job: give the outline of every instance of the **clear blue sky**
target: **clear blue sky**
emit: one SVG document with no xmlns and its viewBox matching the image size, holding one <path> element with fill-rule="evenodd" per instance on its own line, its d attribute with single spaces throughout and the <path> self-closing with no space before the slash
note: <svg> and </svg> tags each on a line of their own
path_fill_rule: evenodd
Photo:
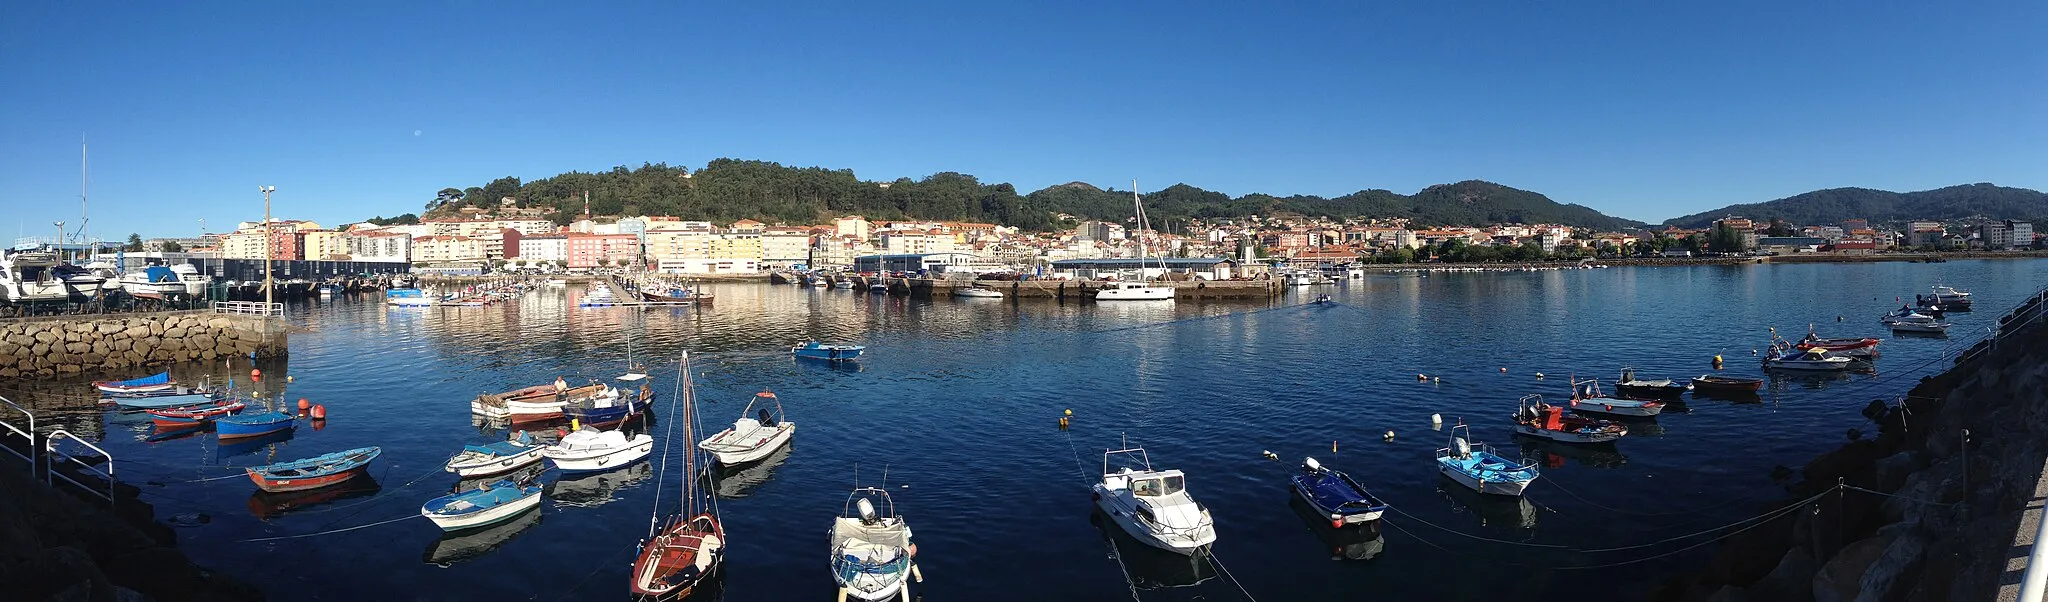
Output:
<svg viewBox="0 0 2048 602">
<path fill-rule="evenodd" d="M 1645 221 L 1829 187 L 1860 186 L 1905 191 L 1976 182 L 2048 188 L 2048 2 L 1367 1 L 1284 4 L 1158 2 L 846 3 L 756 9 L 751 3 L 396 2 L 8 2 L 0 11 L 0 206 L 32 236 L 79 219 L 79 138 L 91 141 L 93 233 L 187 236 L 261 216 L 260 184 L 276 185 L 275 214 L 332 224 L 417 211 L 440 188 L 654 161 L 696 167 L 722 156 L 847 169 L 874 180 L 957 170 L 1029 190 L 1074 180 L 1156 189 L 1178 181 L 1222 192 L 1336 195 L 1371 187 L 1408 193 L 1432 184 L 1482 178 Z"/>
</svg>

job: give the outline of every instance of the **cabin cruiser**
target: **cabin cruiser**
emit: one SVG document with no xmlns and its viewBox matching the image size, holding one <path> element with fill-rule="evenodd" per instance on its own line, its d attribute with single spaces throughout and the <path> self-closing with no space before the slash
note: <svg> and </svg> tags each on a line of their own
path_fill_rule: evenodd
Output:
<svg viewBox="0 0 2048 602">
<path fill-rule="evenodd" d="M 1185 489 L 1185 474 L 1178 470 L 1154 470 L 1143 448 L 1128 448 L 1105 451 L 1101 481 L 1093 487 L 1095 500 L 1105 514 L 1140 542 L 1178 554 L 1191 555 L 1214 543 L 1216 537 L 1213 520 L 1208 510 L 1195 501 Z M 1119 459 L 1136 465 L 1111 469 L 1112 462 Z"/>
<path fill-rule="evenodd" d="M 51 268 L 52 275 L 61 280 L 69 296 L 80 299 L 86 299 L 96 296 L 105 284 L 107 279 L 87 269 L 67 263 L 61 263 Z"/>
<path fill-rule="evenodd" d="M 140 271 L 121 275 L 118 281 L 119 287 L 132 295 L 139 297 L 155 297 L 159 298 L 176 295 L 198 296 L 204 293 L 204 280 L 190 264 L 179 264 L 171 267 L 157 266 L 149 266 Z"/>
<path fill-rule="evenodd" d="M 53 254 L 42 252 L 22 252 L 0 258 L 0 300 L 15 303 L 62 301 L 69 298 L 70 292 L 64 281 L 52 271 L 59 263 Z"/>
<path fill-rule="evenodd" d="M 1098 290 L 1095 297 L 1096 301 L 1123 300 L 1172 300 L 1175 296 L 1175 288 L 1168 286 L 1152 286 L 1143 282 L 1122 281 L 1114 283 L 1111 287 Z"/>
<path fill-rule="evenodd" d="M 1927 315 L 1915 313 L 1900 317 L 1887 317 L 1883 322 L 1895 332 L 1920 333 L 1945 333 L 1951 324 Z"/>
</svg>

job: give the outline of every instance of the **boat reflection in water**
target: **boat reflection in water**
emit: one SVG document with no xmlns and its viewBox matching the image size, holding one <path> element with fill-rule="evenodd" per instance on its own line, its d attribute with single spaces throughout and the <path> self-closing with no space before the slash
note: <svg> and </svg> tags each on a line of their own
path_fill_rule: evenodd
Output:
<svg viewBox="0 0 2048 602">
<path fill-rule="evenodd" d="M 1477 518 L 1481 526 L 1512 530 L 1534 530 L 1537 522 L 1537 509 L 1526 497 L 1483 495 L 1440 475 L 1438 479 L 1437 491 L 1449 501 L 1454 511 L 1468 513 Z"/>
<path fill-rule="evenodd" d="M 481 489 L 485 486 L 501 480 L 509 480 L 515 483 L 525 484 L 533 482 L 549 469 L 548 463 L 542 461 L 507 473 L 471 478 L 460 479 L 446 494 L 452 494 Z"/>
<path fill-rule="evenodd" d="M 252 514 L 261 519 L 267 520 L 312 507 L 348 499 L 372 496 L 381 491 L 381 485 L 370 475 L 366 473 L 331 486 L 307 490 L 275 493 L 258 490 L 249 497 L 247 504 Z"/>
<path fill-rule="evenodd" d="M 617 491 L 652 479 L 654 468 L 652 462 L 640 461 L 623 468 L 604 472 L 582 473 L 570 478 L 559 479 L 550 485 L 546 497 L 559 506 L 586 507 L 597 507 L 615 500 Z"/>
<path fill-rule="evenodd" d="M 1309 529 L 1330 553 L 1332 560 L 1370 560 L 1384 551 L 1385 541 L 1381 536 L 1379 521 L 1347 525 L 1341 528 L 1333 528 L 1330 519 L 1304 501 L 1298 495 L 1289 497 L 1289 505 Z"/>
<path fill-rule="evenodd" d="M 1179 554 L 1156 548 L 1136 540 L 1097 509 L 1091 513 L 1090 522 L 1099 530 L 1118 556 L 1131 584 L 1138 589 L 1153 590 L 1194 587 L 1215 577 L 1216 571 L 1209 558 L 1206 547 L 1188 555 Z"/>
<path fill-rule="evenodd" d="M 793 447 L 793 442 L 781 446 L 768 456 L 757 461 L 730 467 L 715 463 L 709 471 L 720 497 L 731 499 L 743 498 L 772 477 L 773 471 L 787 460 Z"/>
<path fill-rule="evenodd" d="M 1762 399 L 1759 393 L 1755 391 L 1721 390 L 1709 389 L 1696 389 L 1691 393 L 1695 400 L 1707 399 L 1724 401 L 1736 403 L 1761 403 Z"/>
<path fill-rule="evenodd" d="M 1597 444 L 1571 444 L 1517 434 L 1513 439 L 1521 452 L 1521 457 L 1524 461 L 1537 463 L 1544 468 L 1559 468 L 1564 466 L 1567 460 L 1585 466 L 1599 468 L 1616 468 L 1626 464 L 1627 459 L 1613 442 Z"/>
<path fill-rule="evenodd" d="M 171 427 L 153 426 L 142 439 L 144 442 L 154 443 L 182 439 L 195 435 L 212 431 L 211 422 L 202 422 Z"/>
<path fill-rule="evenodd" d="M 792 355 L 792 361 L 802 369 L 827 372 L 844 372 L 855 373 L 864 371 L 858 360 L 842 361 L 822 361 L 808 360 Z"/>
<path fill-rule="evenodd" d="M 289 441 L 294 437 L 295 429 L 289 429 L 255 437 L 234 439 L 218 444 L 215 450 L 214 462 L 218 463 L 229 458 L 249 454 L 267 449 L 270 445 Z"/>
<path fill-rule="evenodd" d="M 429 545 L 423 555 L 423 562 L 445 568 L 455 563 L 479 558 L 496 550 L 529 528 L 540 523 L 544 514 L 542 507 L 534 507 L 518 516 L 484 528 L 447 533 Z"/>
</svg>

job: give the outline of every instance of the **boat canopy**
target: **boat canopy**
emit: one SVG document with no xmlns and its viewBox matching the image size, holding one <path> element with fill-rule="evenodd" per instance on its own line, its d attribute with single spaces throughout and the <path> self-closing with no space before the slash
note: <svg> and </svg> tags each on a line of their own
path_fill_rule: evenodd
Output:
<svg viewBox="0 0 2048 602">
<path fill-rule="evenodd" d="M 168 372 L 161 372 L 154 375 L 135 379 L 105 383 L 109 386 L 115 386 L 128 387 L 137 386 L 160 385 L 170 383 Z"/>
<path fill-rule="evenodd" d="M 1169 471 L 1150 478 L 1140 477 L 1133 478 L 1130 483 L 1130 489 L 1134 495 L 1144 497 L 1154 497 L 1171 495 L 1185 490 L 1185 476 L 1178 471 Z"/>
<path fill-rule="evenodd" d="M 174 283 L 179 281 L 178 276 L 168 268 L 161 266 L 150 266 L 144 269 L 144 273 L 148 281 L 154 283 Z"/>
</svg>

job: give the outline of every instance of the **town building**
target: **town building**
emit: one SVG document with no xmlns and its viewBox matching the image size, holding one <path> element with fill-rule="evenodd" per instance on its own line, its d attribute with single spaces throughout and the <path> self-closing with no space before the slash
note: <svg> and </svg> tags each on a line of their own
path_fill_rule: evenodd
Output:
<svg viewBox="0 0 2048 602">
<path fill-rule="evenodd" d="M 1986 247 L 1995 250 L 2007 250 L 2032 248 L 2034 241 L 2034 235 L 2030 222 L 2011 220 L 1988 223 L 1983 230 Z"/>
<path fill-rule="evenodd" d="M 410 263 L 412 259 L 412 237 L 401 233 L 370 230 L 369 231 L 351 232 L 343 236 L 343 243 L 352 261 Z"/>
<path fill-rule="evenodd" d="M 793 227 L 768 227 L 760 234 L 761 262 L 763 266 L 772 269 L 793 267 L 808 264 L 812 242 L 812 237 L 806 229 Z"/>
<path fill-rule="evenodd" d="M 516 253 L 510 256 L 533 266 L 550 265 L 564 268 L 568 259 L 567 236 L 559 234 L 542 234 L 544 235 L 521 236 L 516 247 Z"/>
<path fill-rule="evenodd" d="M 417 263 L 425 263 L 481 260 L 485 258 L 482 240 L 460 235 L 438 235 L 413 238 L 413 261 Z"/>
<path fill-rule="evenodd" d="M 1050 264 L 1055 277 L 1074 279 L 1095 279 L 1127 273 L 1134 273 L 1142 270 L 1146 279 L 1158 278 L 1166 273 L 1181 274 L 1198 279 L 1211 280 L 1225 280 L 1234 277 L 1239 262 L 1226 258 L 1174 258 L 1145 260 L 1141 269 L 1140 260 L 1134 259 L 1076 259 L 1055 261 Z"/>
<path fill-rule="evenodd" d="M 638 236 L 630 234 L 581 234 L 571 233 L 566 238 L 568 268 L 573 270 L 603 267 L 623 267 L 638 261 L 640 254 Z"/>
</svg>

